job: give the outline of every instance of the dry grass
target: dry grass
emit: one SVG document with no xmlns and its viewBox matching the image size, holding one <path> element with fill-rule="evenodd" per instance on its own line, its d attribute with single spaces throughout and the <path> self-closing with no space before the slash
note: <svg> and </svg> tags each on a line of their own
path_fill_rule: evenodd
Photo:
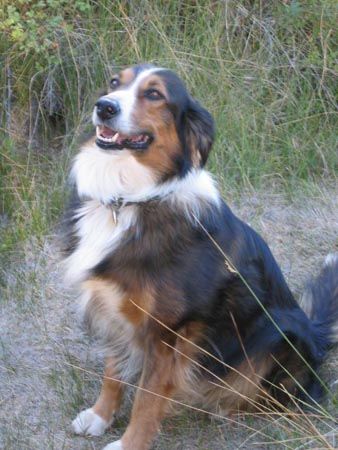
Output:
<svg viewBox="0 0 338 450">
<path fill-rule="evenodd" d="M 0 449 L 98 449 L 121 435 L 127 423 L 133 389 L 129 389 L 129 396 L 116 423 L 104 437 L 92 439 L 73 436 L 69 428 L 70 421 L 78 411 L 93 404 L 99 388 L 101 362 L 76 324 L 74 310 L 74 293 L 64 291 L 61 274 L 54 255 L 53 240 L 50 236 L 43 245 L 35 240 L 26 245 L 24 253 L 18 252 L 12 264 L 5 272 L 6 286 L 2 294 L 0 324 L 1 333 L 0 338 Z M 338 249 L 338 225 L 336 216 L 338 192 L 336 188 L 321 188 L 317 186 L 310 191 L 299 193 L 292 199 L 275 192 L 249 192 L 239 197 L 225 195 L 235 211 L 261 233 L 268 241 L 294 292 L 298 295 L 308 277 L 318 271 L 321 261 L 327 253 Z M 183 408 L 182 414 L 166 420 L 153 448 L 160 450 L 173 449 L 268 449 L 285 448 L 300 449 L 336 447 L 338 436 L 334 424 L 323 416 L 316 419 L 304 416 L 300 418 L 283 416 L 234 418 L 229 422 L 203 413 Z M 329 414 L 336 415 L 338 388 L 337 372 L 338 364 L 338 351 L 333 349 L 321 372 L 321 376 L 330 387 L 332 394 L 325 400 L 324 405 Z"/>
</svg>

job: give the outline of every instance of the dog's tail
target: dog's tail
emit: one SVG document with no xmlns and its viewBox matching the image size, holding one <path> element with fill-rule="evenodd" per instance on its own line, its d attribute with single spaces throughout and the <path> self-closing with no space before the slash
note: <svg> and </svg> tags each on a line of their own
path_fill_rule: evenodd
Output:
<svg viewBox="0 0 338 450">
<path fill-rule="evenodd" d="M 327 256 L 320 272 L 318 276 L 308 284 L 300 301 L 300 305 L 306 314 L 312 322 L 316 334 L 315 339 L 322 359 L 331 345 L 338 342 L 338 252 Z"/>
</svg>

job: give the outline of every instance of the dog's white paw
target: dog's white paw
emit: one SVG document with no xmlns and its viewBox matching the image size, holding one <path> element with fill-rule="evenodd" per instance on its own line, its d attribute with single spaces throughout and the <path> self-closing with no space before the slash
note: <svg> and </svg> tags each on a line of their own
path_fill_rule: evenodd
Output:
<svg viewBox="0 0 338 450">
<path fill-rule="evenodd" d="M 79 413 L 75 419 L 73 420 L 72 425 L 73 431 L 77 434 L 96 436 L 101 436 L 109 426 L 111 424 L 106 421 L 98 415 L 90 408 Z"/>
<path fill-rule="evenodd" d="M 117 441 L 111 443 L 104 447 L 102 450 L 123 450 L 122 442 L 121 440 L 117 440 Z"/>
</svg>

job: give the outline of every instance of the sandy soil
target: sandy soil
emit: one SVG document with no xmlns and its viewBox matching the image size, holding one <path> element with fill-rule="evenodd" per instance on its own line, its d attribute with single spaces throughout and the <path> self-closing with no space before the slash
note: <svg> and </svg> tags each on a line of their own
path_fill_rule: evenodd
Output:
<svg viewBox="0 0 338 450">
<path fill-rule="evenodd" d="M 86 438 L 74 436 L 70 430 L 69 424 L 78 411 L 92 405 L 100 385 L 101 360 L 92 348 L 77 324 L 73 308 L 75 295 L 65 290 L 50 235 L 42 245 L 33 240 L 26 245 L 24 256 L 20 250 L 11 267 L 3 267 L 8 285 L 0 297 L 0 449 L 61 450 L 100 449 L 103 445 L 120 437 L 127 423 L 130 410 L 130 400 L 126 402 L 114 426 L 101 438 Z M 338 250 L 338 190 L 321 188 L 311 195 L 299 195 L 295 201 L 287 200 L 284 195 L 264 193 L 248 194 L 229 202 L 238 215 L 260 232 L 268 242 L 288 281 L 297 297 L 309 276 L 318 272 L 321 262 L 327 253 Z M 205 414 L 184 410 L 182 414 L 166 420 L 153 448 L 160 450 L 175 449 L 196 450 L 228 449 L 331 448 L 324 443 L 313 442 L 313 432 L 302 432 L 288 424 L 284 419 L 274 418 L 270 420 L 250 418 L 231 425 L 225 421 L 212 419 Z M 338 350 L 332 350 L 322 370 L 322 376 L 331 388 L 333 395 L 323 403 L 333 415 L 338 403 Z M 318 426 L 328 443 L 334 448 L 338 441 L 337 432 L 332 425 L 325 421 Z"/>
</svg>

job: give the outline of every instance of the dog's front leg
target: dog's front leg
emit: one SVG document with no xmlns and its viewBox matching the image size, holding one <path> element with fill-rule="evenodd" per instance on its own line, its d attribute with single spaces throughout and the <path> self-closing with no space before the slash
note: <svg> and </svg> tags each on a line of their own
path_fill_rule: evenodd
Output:
<svg viewBox="0 0 338 450">
<path fill-rule="evenodd" d="M 96 436 L 102 435 L 112 422 L 113 421 L 114 413 L 119 409 L 123 390 L 123 385 L 117 381 L 118 375 L 115 369 L 115 362 L 114 358 L 106 358 L 104 376 L 99 397 L 93 407 L 85 410 L 78 414 L 72 423 L 72 426 L 75 433 Z"/>
<path fill-rule="evenodd" d="M 165 416 L 170 399 L 176 390 L 175 375 L 176 365 L 179 361 L 175 357 L 175 351 L 167 347 L 162 342 L 149 346 L 146 354 L 142 374 L 132 411 L 130 422 L 121 440 L 112 443 L 105 447 L 104 450 L 146 450 L 150 448 L 151 443 L 155 436 L 159 428 L 161 420 Z"/>
</svg>

